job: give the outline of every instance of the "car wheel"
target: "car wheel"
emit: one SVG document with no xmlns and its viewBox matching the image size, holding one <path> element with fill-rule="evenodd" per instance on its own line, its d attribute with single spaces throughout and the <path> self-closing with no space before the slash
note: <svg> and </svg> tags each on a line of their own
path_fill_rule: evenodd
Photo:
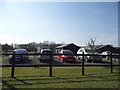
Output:
<svg viewBox="0 0 120 90">
<path fill-rule="evenodd" d="M 9 64 L 12 64 L 10 61 Z"/>
<path fill-rule="evenodd" d="M 78 55 L 77 60 L 80 60 L 80 57 Z"/>
<path fill-rule="evenodd" d="M 39 58 L 39 62 L 42 62 L 41 58 L 40 60 Z"/>
<path fill-rule="evenodd" d="M 76 61 L 73 61 L 73 63 L 76 63 Z"/>
<path fill-rule="evenodd" d="M 102 59 L 100 59 L 99 62 L 102 62 Z"/>
<path fill-rule="evenodd" d="M 65 61 L 61 59 L 62 62 L 66 62 Z"/>
</svg>

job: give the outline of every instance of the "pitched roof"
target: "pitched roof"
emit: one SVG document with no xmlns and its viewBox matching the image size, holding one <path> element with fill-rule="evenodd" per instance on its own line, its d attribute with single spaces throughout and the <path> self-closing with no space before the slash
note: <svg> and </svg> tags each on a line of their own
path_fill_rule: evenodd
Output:
<svg viewBox="0 0 120 90">
<path fill-rule="evenodd" d="M 72 44 L 78 47 L 80 47 L 72 43 L 69 44 L 64 44 L 60 46 L 56 47 L 56 49 L 63 48 L 67 46 L 72 45 Z"/>
<path fill-rule="evenodd" d="M 103 46 L 102 46 L 99 48 L 98 49 L 99 52 L 109 51 L 113 53 L 120 53 L 120 50 L 117 49 L 110 45 L 105 45 Z"/>
</svg>

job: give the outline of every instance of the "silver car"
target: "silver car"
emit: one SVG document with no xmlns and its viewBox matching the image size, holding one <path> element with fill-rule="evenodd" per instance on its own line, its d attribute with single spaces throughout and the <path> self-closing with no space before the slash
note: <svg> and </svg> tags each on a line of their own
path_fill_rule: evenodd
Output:
<svg viewBox="0 0 120 90">
<path fill-rule="evenodd" d="M 45 62 L 50 61 L 50 55 L 52 52 L 52 50 L 48 49 L 42 49 L 41 52 L 41 54 L 50 54 L 48 55 L 40 55 L 39 59 L 41 63 L 42 62 Z"/>
</svg>

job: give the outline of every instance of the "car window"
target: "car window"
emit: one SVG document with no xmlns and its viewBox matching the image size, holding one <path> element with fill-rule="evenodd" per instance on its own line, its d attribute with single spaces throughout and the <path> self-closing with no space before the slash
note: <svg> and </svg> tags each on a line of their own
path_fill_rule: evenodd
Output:
<svg viewBox="0 0 120 90">
<path fill-rule="evenodd" d="M 82 49 L 78 52 L 84 52 Z"/>
</svg>

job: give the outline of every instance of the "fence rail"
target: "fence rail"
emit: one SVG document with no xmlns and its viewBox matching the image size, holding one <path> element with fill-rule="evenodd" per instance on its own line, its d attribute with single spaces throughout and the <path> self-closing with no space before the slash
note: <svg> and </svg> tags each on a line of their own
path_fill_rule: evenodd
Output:
<svg viewBox="0 0 120 90">
<path fill-rule="evenodd" d="M 85 57 L 86 56 L 110 56 L 113 57 L 113 56 L 120 57 L 120 55 L 113 55 L 112 53 L 112 56 L 109 54 L 110 55 L 106 55 L 94 54 L 84 54 Z M 14 54 L 17 55 L 29 55 L 27 56 L 32 55 L 34 55 L 32 56 L 37 55 L 51 55 L 49 54 L 37 53 L 30 53 L 26 54 Z M 67 55 L 72 55 L 70 54 L 59 54 L 53 53 L 52 56 Z M 2 55 L 8 56 L 9 55 L 13 55 L 13 53 L 2 53 Z M 82 56 L 83 54 L 74 54 L 74 56 Z"/>
<path fill-rule="evenodd" d="M 15 65 L 15 67 L 49 67 L 51 65 L 46 65 L 40 64 L 42 65 Z M 52 67 L 72 67 L 70 66 L 78 67 L 83 65 L 76 65 L 78 64 L 74 65 L 75 64 L 71 65 L 52 65 Z M 90 67 L 88 66 L 92 67 L 95 66 L 95 67 L 99 67 L 104 66 L 105 67 L 112 66 L 110 65 L 85 65 L 83 66 Z M 12 67 L 12 65 L 0 65 L 0 67 Z M 112 65 L 113 66 L 120 66 L 120 65 Z"/>
<path fill-rule="evenodd" d="M 113 72 L 113 66 L 120 66 L 120 64 L 116 65 L 113 65 L 113 64 L 112 60 L 113 62 L 112 58 L 115 57 L 116 57 L 120 58 L 120 55 L 113 55 L 112 53 L 108 55 L 104 55 L 94 54 L 83 54 L 85 53 L 81 54 L 75 54 L 75 56 L 82 56 L 82 65 L 72 64 L 74 65 L 53 65 L 53 56 L 66 55 L 72 55 L 70 54 L 57 54 L 53 53 L 49 54 L 36 53 L 32 53 L 32 54 L 31 53 L 25 54 L 17 54 L 15 52 L 11 53 L 2 53 L 2 55 L 8 56 L 9 55 L 13 55 L 13 59 L 14 57 L 13 62 L 11 65 L 0 65 L 0 67 L 12 67 L 11 72 L 11 77 L 15 77 L 14 76 L 15 67 L 49 67 L 49 75 L 52 76 L 52 67 L 71 67 L 69 66 L 76 67 L 82 67 L 82 75 L 84 75 L 85 74 L 84 67 L 89 67 L 93 66 L 98 67 L 102 66 L 106 67 L 110 67 L 111 71 L 112 74 Z M 14 61 L 15 59 L 15 55 L 31 55 L 35 56 L 36 55 L 50 55 L 50 59 L 51 57 L 50 62 L 48 65 L 39 64 L 37 65 L 16 65 Z M 85 65 L 84 62 L 85 64 L 85 60 L 84 56 L 106 56 L 110 57 L 110 64 L 108 65 Z"/>
</svg>

